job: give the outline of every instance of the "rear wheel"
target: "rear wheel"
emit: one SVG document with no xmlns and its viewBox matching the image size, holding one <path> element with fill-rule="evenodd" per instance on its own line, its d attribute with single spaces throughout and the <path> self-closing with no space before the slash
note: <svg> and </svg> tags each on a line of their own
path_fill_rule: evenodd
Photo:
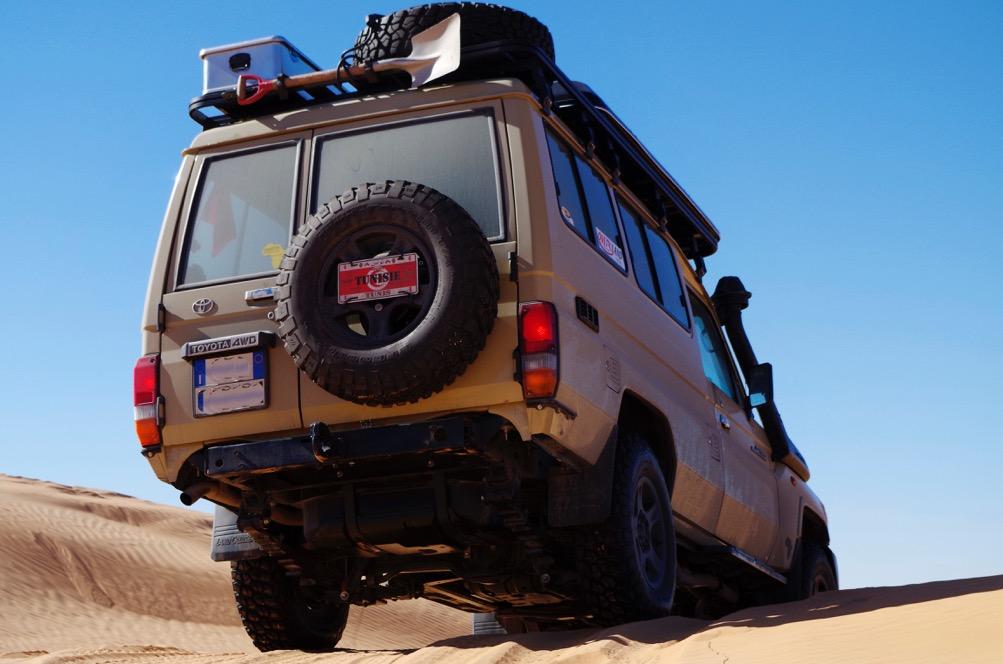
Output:
<svg viewBox="0 0 1003 664">
<path fill-rule="evenodd" d="M 298 578 L 287 576 L 285 570 L 273 557 L 234 561 L 231 568 L 232 582 L 239 614 L 246 630 L 256 647 L 262 651 L 293 649 L 312 651 L 329 651 L 334 649 L 341 637 L 347 622 L 349 605 L 342 602 L 332 602 L 310 594 L 309 589 L 299 586 Z"/>
<path fill-rule="evenodd" d="M 594 621 L 606 626 L 668 615 L 672 607 L 676 578 L 676 546 L 668 488 L 658 460 L 647 442 L 637 434 L 620 435 L 617 450 L 617 462 L 610 517 L 600 527 L 586 531 L 584 544 L 580 549 L 579 572 L 584 585 L 584 598 L 592 613 Z"/>
</svg>

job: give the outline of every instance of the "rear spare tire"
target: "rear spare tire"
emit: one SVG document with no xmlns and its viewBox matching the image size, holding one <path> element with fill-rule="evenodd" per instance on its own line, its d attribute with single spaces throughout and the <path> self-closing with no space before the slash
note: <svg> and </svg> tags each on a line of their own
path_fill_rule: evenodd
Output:
<svg viewBox="0 0 1003 664">
<path fill-rule="evenodd" d="M 320 207 L 292 241 L 280 266 L 275 317 L 283 343 L 299 368 L 324 389 L 344 399 L 366 405 L 392 405 L 416 401 L 443 389 L 460 375 L 483 348 L 496 318 L 499 292 L 498 273 L 492 250 L 476 222 L 456 202 L 427 186 L 403 181 L 387 181 L 356 186 Z"/>
</svg>

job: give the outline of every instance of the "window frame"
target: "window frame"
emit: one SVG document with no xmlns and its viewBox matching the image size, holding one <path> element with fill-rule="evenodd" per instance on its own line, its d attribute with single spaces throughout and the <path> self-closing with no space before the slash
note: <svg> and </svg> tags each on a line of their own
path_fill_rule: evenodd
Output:
<svg viewBox="0 0 1003 664">
<path fill-rule="evenodd" d="M 181 215 L 182 228 L 173 263 L 173 287 L 172 292 L 176 292 L 262 278 L 278 274 L 278 269 L 228 277 L 224 277 L 182 284 L 181 280 L 188 263 L 188 254 L 199 202 L 205 186 L 205 179 L 212 162 L 291 146 L 295 147 L 293 162 L 294 171 L 293 176 L 289 231 L 286 246 L 290 243 L 298 230 L 301 176 L 305 137 L 299 136 L 242 148 L 196 155 L 198 162 L 190 180 L 195 182 Z"/>
<path fill-rule="evenodd" d="M 633 207 L 617 193 L 615 199 L 617 206 L 616 210 L 624 230 L 624 235 L 635 284 L 645 296 L 661 308 L 661 289 L 653 263 L 647 238 L 644 228 L 647 224 L 643 216 L 638 213 L 639 227 L 640 247 L 644 260 L 647 265 L 647 270 L 652 280 L 652 286 L 656 294 L 655 298 L 639 284 L 638 277 L 638 270 L 630 245 L 629 235 L 626 231 L 629 222 L 624 217 L 621 205 L 628 207 L 633 211 Z"/>
<path fill-rule="evenodd" d="M 631 272 L 629 259 L 626 254 L 626 238 L 616 205 L 615 191 L 604 169 L 593 159 L 586 159 L 576 142 L 568 141 L 563 134 L 550 125 L 544 123 L 545 140 L 548 158 L 550 159 L 550 176 L 554 184 L 557 185 L 557 178 L 554 169 L 554 157 L 550 149 L 550 142 L 547 137 L 552 136 L 555 141 L 559 141 L 569 149 L 574 159 L 573 170 L 576 192 L 586 217 L 586 237 L 579 233 L 566 222 L 560 212 L 560 193 L 555 197 L 562 226 L 580 240 L 585 243 L 619 273 L 628 278 Z M 592 215 L 584 190 L 579 169 L 579 163 L 593 171 L 604 185 L 613 215 L 613 219 L 624 245 L 624 267 L 622 268 L 596 246 L 596 238 Z"/>
<path fill-rule="evenodd" d="M 322 203 L 317 201 L 321 145 L 340 136 L 374 132 L 387 128 L 397 128 L 434 122 L 448 121 L 450 118 L 482 114 L 491 120 L 491 145 L 497 177 L 497 190 L 500 236 L 486 237 L 490 244 L 510 241 L 509 217 L 510 201 L 509 171 L 504 167 L 508 152 L 503 151 L 502 139 L 504 127 L 500 126 L 501 106 L 481 102 L 466 106 L 453 106 L 445 108 L 441 113 L 431 115 L 426 112 L 406 112 L 390 120 L 385 117 L 367 118 L 354 118 L 346 125 L 320 127 L 313 130 L 307 167 L 304 218 L 311 216 L 316 205 Z"/>
<path fill-rule="evenodd" d="M 645 228 L 651 228 L 657 235 L 657 229 L 650 224 L 645 214 L 640 213 L 638 206 L 617 190 L 616 199 L 637 215 L 641 224 L 641 237 L 643 246 L 644 256 L 653 279 L 653 283 L 658 295 L 658 299 L 654 298 L 642 288 L 637 280 L 637 272 L 636 268 L 632 270 L 634 277 L 634 284 L 641 293 L 650 300 L 666 315 L 675 323 L 690 334 L 694 332 L 692 307 L 690 301 L 691 296 L 689 287 L 680 271 L 678 251 L 674 242 L 659 234 L 658 237 L 664 240 L 669 248 L 675 271 L 675 275 L 683 295 L 683 309 L 687 316 L 687 323 L 680 321 L 661 303 L 662 291 L 657 270 L 654 263 L 654 257 L 650 249 L 647 235 Z M 622 218 L 619 203 L 616 207 L 617 216 L 621 217 L 621 225 L 624 229 L 628 222 Z M 633 254 L 629 257 L 633 268 Z M 630 242 L 624 233 L 625 242 Z M 631 254 L 628 246 L 627 254 Z"/>
<path fill-rule="evenodd" d="M 691 316 L 697 316 L 696 311 L 692 304 L 694 300 L 707 311 L 713 324 L 714 332 L 722 345 L 728 370 L 730 374 L 735 396 L 733 397 L 724 391 L 706 376 L 706 370 L 704 373 L 707 380 L 721 397 L 730 399 L 748 413 L 749 409 L 745 407 L 748 400 L 743 380 L 738 372 L 732 349 L 717 318 L 712 306 L 697 295 L 691 289 L 687 287 L 688 295 L 691 299 Z M 701 366 L 703 369 L 703 362 L 701 357 Z M 696 343 L 700 343 L 698 338 Z"/>
<path fill-rule="evenodd" d="M 683 276 L 680 272 L 679 259 L 679 253 L 675 245 L 659 233 L 656 229 L 648 225 L 645 235 L 645 243 L 648 250 L 649 264 L 655 277 L 660 299 L 659 307 L 685 329 L 690 330 L 692 326 L 692 316 L 691 307 L 687 293 L 687 286 L 684 282 Z M 685 321 L 679 320 L 667 307 L 665 301 L 665 294 L 662 288 L 660 272 L 657 267 L 654 253 L 651 249 L 649 232 L 665 243 L 676 281 L 679 285 L 680 299 L 683 313 L 686 317 Z"/>
</svg>

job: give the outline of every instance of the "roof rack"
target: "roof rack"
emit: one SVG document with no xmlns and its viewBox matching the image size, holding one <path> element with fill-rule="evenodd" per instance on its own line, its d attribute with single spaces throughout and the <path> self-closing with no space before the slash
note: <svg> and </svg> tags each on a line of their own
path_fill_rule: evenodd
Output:
<svg viewBox="0 0 1003 664">
<path fill-rule="evenodd" d="M 678 244 L 687 258 L 698 260 L 715 252 L 721 236 L 713 224 L 667 171 L 643 146 L 599 97 L 585 86 L 571 81 L 540 48 L 502 41 L 462 47 L 462 69 L 440 80 L 446 82 L 505 77 L 517 78 L 529 87 L 539 101 L 545 114 L 553 114 L 572 130 L 589 157 L 596 157 L 642 202 Z M 293 92 L 249 106 L 239 106 L 233 90 L 214 91 L 193 99 L 189 106 L 189 115 L 206 129 L 326 102 L 400 88 L 400 76 L 370 73 L 363 91 L 348 87 L 321 86 Z"/>
</svg>

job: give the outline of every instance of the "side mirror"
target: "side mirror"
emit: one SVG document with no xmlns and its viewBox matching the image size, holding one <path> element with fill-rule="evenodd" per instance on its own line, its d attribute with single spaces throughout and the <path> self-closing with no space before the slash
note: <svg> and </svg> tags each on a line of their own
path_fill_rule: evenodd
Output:
<svg viewBox="0 0 1003 664">
<path fill-rule="evenodd" d="M 773 380 L 772 365 L 769 363 L 761 363 L 752 368 L 750 374 L 747 378 L 747 382 L 749 391 L 749 402 L 751 407 L 760 407 L 769 404 L 773 402 Z"/>
</svg>

